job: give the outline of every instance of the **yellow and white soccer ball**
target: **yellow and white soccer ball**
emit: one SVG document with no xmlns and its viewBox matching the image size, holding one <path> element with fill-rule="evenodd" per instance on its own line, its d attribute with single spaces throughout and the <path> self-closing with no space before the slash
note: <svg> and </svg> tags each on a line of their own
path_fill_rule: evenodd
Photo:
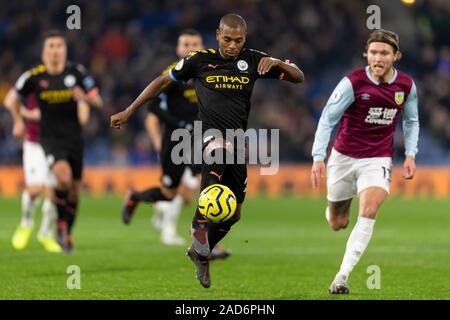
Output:
<svg viewBox="0 0 450 320">
<path fill-rule="evenodd" d="M 231 218 L 234 214 L 236 210 L 237 203 L 236 198 L 234 194 L 231 189 L 224 185 L 218 184 L 214 184 L 205 188 L 201 193 L 199 197 L 198 208 L 200 213 L 209 221 L 216 223 L 220 223 L 226 221 Z"/>
</svg>

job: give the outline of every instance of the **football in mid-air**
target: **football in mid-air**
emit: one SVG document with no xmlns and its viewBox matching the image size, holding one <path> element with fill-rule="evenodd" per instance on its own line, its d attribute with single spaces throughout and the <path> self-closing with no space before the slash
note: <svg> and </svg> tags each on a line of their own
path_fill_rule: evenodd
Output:
<svg viewBox="0 0 450 320">
<path fill-rule="evenodd" d="M 200 194 L 199 199 L 198 205 L 199 211 L 208 221 L 215 223 L 220 223 L 226 221 L 231 218 L 234 214 L 236 210 L 237 203 L 236 198 L 233 192 L 227 186 L 219 184 L 214 184 L 205 188 Z"/>
</svg>

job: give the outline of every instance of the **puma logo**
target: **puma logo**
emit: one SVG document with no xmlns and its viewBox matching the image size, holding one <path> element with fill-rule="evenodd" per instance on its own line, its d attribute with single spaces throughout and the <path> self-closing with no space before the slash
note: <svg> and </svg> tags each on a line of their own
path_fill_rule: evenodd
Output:
<svg viewBox="0 0 450 320">
<path fill-rule="evenodd" d="M 208 63 L 208 67 L 215 69 L 218 65 L 217 63 L 217 65 L 209 64 Z"/>
<path fill-rule="evenodd" d="M 220 182 L 222 175 L 220 175 L 213 171 L 210 171 L 210 174 L 216 176 L 219 180 Z"/>
</svg>

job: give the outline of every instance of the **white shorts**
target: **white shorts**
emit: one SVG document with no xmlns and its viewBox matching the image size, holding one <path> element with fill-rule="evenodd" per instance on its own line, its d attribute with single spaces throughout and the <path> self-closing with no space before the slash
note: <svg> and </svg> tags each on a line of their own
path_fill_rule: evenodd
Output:
<svg viewBox="0 0 450 320">
<path fill-rule="evenodd" d="M 25 184 L 28 186 L 35 185 L 43 185 L 50 186 L 54 185 L 54 179 L 50 169 L 49 168 L 44 151 L 40 143 L 28 141 L 23 142 L 23 164 L 25 180 Z"/>
<path fill-rule="evenodd" d="M 342 154 L 333 148 L 327 164 L 327 185 L 328 189 L 327 198 L 329 201 L 334 202 L 350 199 L 357 195 L 363 190 L 369 187 L 379 187 L 385 189 L 389 195 L 390 189 L 390 185 L 392 165 L 392 157 L 353 158 Z"/>
</svg>

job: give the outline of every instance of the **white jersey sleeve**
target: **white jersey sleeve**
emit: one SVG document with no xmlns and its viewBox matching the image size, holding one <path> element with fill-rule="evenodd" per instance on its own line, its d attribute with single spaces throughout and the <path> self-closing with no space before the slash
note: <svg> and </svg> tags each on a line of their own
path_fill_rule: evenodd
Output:
<svg viewBox="0 0 450 320">
<path fill-rule="evenodd" d="M 353 88 L 351 82 L 348 77 L 344 77 L 335 88 L 322 112 L 315 135 L 312 151 L 312 156 L 314 161 L 323 160 L 326 158 L 326 151 L 333 128 L 340 120 L 345 110 L 355 101 Z"/>
<path fill-rule="evenodd" d="M 403 127 L 405 146 L 405 156 L 411 156 L 415 157 L 418 151 L 419 126 L 418 105 L 417 89 L 414 81 L 403 111 Z"/>
</svg>

